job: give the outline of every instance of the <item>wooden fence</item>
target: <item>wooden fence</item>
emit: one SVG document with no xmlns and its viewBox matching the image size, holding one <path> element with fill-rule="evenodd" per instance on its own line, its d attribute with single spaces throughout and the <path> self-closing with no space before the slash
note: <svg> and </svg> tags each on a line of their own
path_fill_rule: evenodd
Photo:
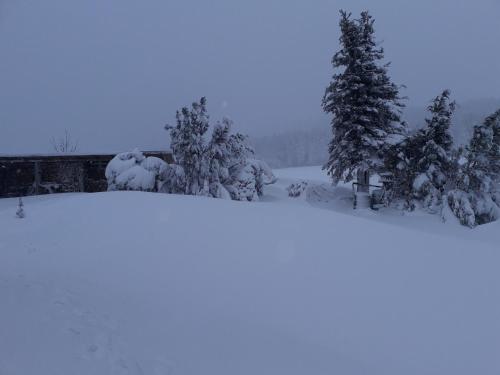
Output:
<svg viewBox="0 0 500 375">
<path fill-rule="evenodd" d="M 66 192 L 98 192 L 107 190 L 107 182 L 105 176 L 105 169 L 110 160 L 116 155 L 112 154 L 94 154 L 90 155 L 76 154 L 56 154 L 52 155 L 16 155 L 0 156 L 0 198 Z M 172 153 L 163 151 L 144 152 L 145 156 L 154 156 L 162 159 L 169 163 L 173 162 Z"/>
</svg>

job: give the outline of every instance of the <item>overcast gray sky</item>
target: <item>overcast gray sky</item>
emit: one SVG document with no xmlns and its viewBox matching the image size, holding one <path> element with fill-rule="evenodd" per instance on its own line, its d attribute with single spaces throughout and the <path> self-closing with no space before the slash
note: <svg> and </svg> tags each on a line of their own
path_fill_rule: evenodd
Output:
<svg viewBox="0 0 500 375">
<path fill-rule="evenodd" d="M 330 59 L 338 47 L 338 10 L 342 8 L 357 13 L 364 9 L 370 10 L 376 19 L 377 38 L 384 44 L 387 59 L 392 61 L 390 73 L 395 82 L 407 85 L 404 94 L 410 97 L 410 105 L 422 105 L 444 88 L 450 88 L 458 101 L 476 98 L 500 98 L 500 0 L 236 0 L 0 0 L 0 153 L 50 151 L 49 139 L 68 129 L 80 142 L 82 151 L 118 151 L 137 146 L 143 149 L 155 149 L 168 147 L 168 135 L 162 128 L 166 122 L 173 122 L 176 109 L 202 96 L 207 95 L 212 121 L 228 114 L 235 122 L 237 129 L 252 134 L 268 134 L 278 130 L 316 125 L 324 120 L 319 102 L 332 73 Z"/>
</svg>

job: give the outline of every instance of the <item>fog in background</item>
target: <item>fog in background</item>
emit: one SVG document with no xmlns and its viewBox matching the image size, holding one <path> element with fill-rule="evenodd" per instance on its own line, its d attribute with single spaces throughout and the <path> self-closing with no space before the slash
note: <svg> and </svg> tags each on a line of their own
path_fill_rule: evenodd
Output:
<svg viewBox="0 0 500 375">
<path fill-rule="evenodd" d="M 323 165 L 328 159 L 328 145 L 332 137 L 330 127 L 322 120 L 320 124 L 310 124 L 298 130 L 289 130 L 278 132 L 272 135 L 252 137 L 251 141 L 259 158 L 266 160 L 271 167 L 275 168 Z M 470 140 L 473 130 L 473 126 L 484 121 L 484 117 L 500 109 L 500 99 L 479 99 L 457 103 L 457 107 L 452 118 L 452 125 L 450 130 L 456 145 L 466 145 Z M 408 124 L 410 133 L 417 130 L 425 125 L 425 119 L 430 116 L 425 105 L 420 107 L 410 107 L 405 110 L 404 119 Z"/>
<path fill-rule="evenodd" d="M 0 0 L 0 153 L 46 152 L 51 150 L 50 137 L 63 135 L 65 128 L 79 141 L 80 151 L 119 151 L 138 147 L 142 149 L 166 149 L 170 138 L 163 128 L 166 122 L 173 122 L 176 109 L 206 95 L 213 122 L 225 115 L 234 119 L 236 129 L 257 137 L 292 131 L 327 128 L 329 120 L 321 111 L 321 97 L 332 74 L 331 57 L 338 48 L 338 9 L 345 8 L 357 15 L 363 9 L 369 9 L 376 20 L 377 38 L 383 42 L 387 59 L 393 63 L 389 72 L 394 81 L 408 86 L 402 93 L 409 96 L 407 117 L 418 123 L 423 116 L 421 108 L 444 88 L 450 88 L 455 99 L 475 111 L 471 122 L 500 102 L 500 32 L 498 26 L 500 1 L 496 0 L 327 0 L 212 0 Z"/>
</svg>

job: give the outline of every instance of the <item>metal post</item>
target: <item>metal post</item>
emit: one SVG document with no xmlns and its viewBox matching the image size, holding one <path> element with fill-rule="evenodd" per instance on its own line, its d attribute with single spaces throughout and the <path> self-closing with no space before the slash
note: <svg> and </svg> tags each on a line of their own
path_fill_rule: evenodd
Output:
<svg viewBox="0 0 500 375">
<path fill-rule="evenodd" d="M 78 178 L 79 192 L 85 192 L 85 164 L 84 162 L 80 162 L 78 166 Z"/>
<path fill-rule="evenodd" d="M 369 193 L 369 171 L 361 168 L 357 170 L 357 181 L 358 183 L 357 188 L 357 192 Z"/>
<path fill-rule="evenodd" d="M 34 191 L 35 195 L 38 195 L 39 193 L 39 189 L 41 182 L 41 166 L 39 161 L 35 161 L 34 166 Z"/>
</svg>

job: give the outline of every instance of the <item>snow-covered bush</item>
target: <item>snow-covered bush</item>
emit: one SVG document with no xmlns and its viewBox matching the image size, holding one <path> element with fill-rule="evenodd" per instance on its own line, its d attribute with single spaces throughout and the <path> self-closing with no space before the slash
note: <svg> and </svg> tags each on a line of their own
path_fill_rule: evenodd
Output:
<svg viewBox="0 0 500 375">
<path fill-rule="evenodd" d="M 293 183 L 287 187 L 287 191 L 289 196 L 295 198 L 301 196 L 302 194 L 306 189 L 308 185 L 307 181 L 302 181 L 297 183 Z"/>
<path fill-rule="evenodd" d="M 263 194 L 265 185 L 271 184 L 275 182 L 275 178 L 273 174 L 269 173 L 270 169 L 265 162 L 253 159 L 248 159 L 235 174 L 231 178 L 231 182 L 225 186 L 229 192 L 232 199 L 242 201 L 258 201 Z"/>
<path fill-rule="evenodd" d="M 155 177 L 153 173 L 141 167 L 141 163 L 145 160 L 144 156 L 139 150 L 135 149 L 134 151 L 130 152 L 121 153 L 115 156 L 108 164 L 106 168 L 105 174 L 108 184 L 108 191 L 119 190 L 135 190 L 152 191 L 154 188 Z"/>
<path fill-rule="evenodd" d="M 461 223 L 470 227 L 497 220 L 500 216 L 500 207 L 497 200 L 498 168 L 500 157 L 500 111 L 486 119 L 483 124 L 474 126 L 474 132 L 466 153 L 466 163 L 457 171 L 456 188 L 448 194 L 448 204 Z"/>
<path fill-rule="evenodd" d="M 457 218 L 461 224 L 473 228 L 476 224 L 475 214 L 469 199 L 469 195 L 465 192 L 461 190 L 456 189 L 448 192 L 443 208 L 442 213 L 442 217 L 444 221 L 448 221 L 453 216 Z"/>
<path fill-rule="evenodd" d="M 208 172 L 208 176 L 209 192 L 210 196 L 217 198 L 230 199 L 230 195 L 227 189 L 224 185 L 230 184 L 230 176 L 229 169 L 232 159 L 231 149 L 229 141 L 231 138 L 230 133 L 232 122 L 225 117 L 222 122 L 216 124 L 213 131 L 211 140 L 207 146 Z"/>
<path fill-rule="evenodd" d="M 185 192 L 186 181 L 184 171 L 182 167 L 178 165 L 174 164 L 167 164 L 165 163 L 160 170 L 159 173 L 158 191 L 163 193 L 174 194 L 184 194 Z"/>
<path fill-rule="evenodd" d="M 124 171 L 118 175 L 115 179 L 113 184 L 109 186 L 109 190 L 124 190 L 147 191 L 154 191 L 156 186 L 155 181 L 155 174 L 145 169 L 139 165 L 135 165 L 130 168 Z"/>
<path fill-rule="evenodd" d="M 477 225 L 486 224 L 497 220 L 500 216 L 500 207 L 495 203 L 491 194 L 479 193 L 473 193 L 470 199 L 474 210 L 476 223 Z"/>
<path fill-rule="evenodd" d="M 452 212 L 462 225 L 465 225 L 472 228 L 478 225 L 485 224 L 497 220 L 500 216 L 500 209 L 493 199 L 491 195 L 482 193 L 472 192 L 467 192 L 456 189 L 448 192 L 446 205 L 443 208 L 443 218 L 445 221 L 450 218 L 447 214 L 448 210 Z"/>
<path fill-rule="evenodd" d="M 257 187 L 256 176 L 255 171 L 250 164 L 246 164 L 240 169 L 238 174 L 234 176 L 230 184 L 226 185 L 226 188 L 230 194 L 230 195 L 233 200 L 244 201 L 258 201 L 259 197 Z"/>
<path fill-rule="evenodd" d="M 120 153 L 111 160 L 106 168 L 105 174 L 108 182 L 108 191 L 121 190 L 150 191 L 164 191 L 172 193 L 178 193 L 185 188 L 184 179 L 184 175 L 181 167 L 169 165 L 161 159 L 156 157 L 146 157 L 137 149 L 131 152 Z"/>
<path fill-rule="evenodd" d="M 428 172 L 431 174 L 431 178 L 427 173 L 422 173 L 417 176 L 413 183 L 413 196 L 414 200 L 420 202 L 423 207 L 427 210 L 432 213 L 438 213 L 441 207 L 442 203 L 442 191 L 434 185 L 432 177 L 433 173 L 433 168 L 430 168 Z M 441 178 L 442 176 L 437 177 Z"/>
</svg>

